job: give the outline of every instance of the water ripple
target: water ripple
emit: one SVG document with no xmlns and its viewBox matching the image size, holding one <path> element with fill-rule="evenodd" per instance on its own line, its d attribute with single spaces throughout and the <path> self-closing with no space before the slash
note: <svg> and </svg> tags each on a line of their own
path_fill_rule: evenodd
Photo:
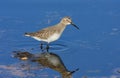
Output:
<svg viewBox="0 0 120 78">
<path fill-rule="evenodd" d="M 40 42 L 35 41 L 31 40 L 33 41 L 22 40 L 24 41 L 13 41 L 16 43 L 13 47 L 15 48 L 13 49 L 20 50 L 25 50 L 37 52 L 41 52 L 40 47 Z M 67 51 L 70 47 L 70 45 L 69 47 L 70 43 L 66 41 L 57 41 L 53 43 L 50 43 L 50 51 L 55 52 L 63 52 Z M 47 47 L 45 45 L 47 44 L 44 44 L 44 47 Z"/>
</svg>

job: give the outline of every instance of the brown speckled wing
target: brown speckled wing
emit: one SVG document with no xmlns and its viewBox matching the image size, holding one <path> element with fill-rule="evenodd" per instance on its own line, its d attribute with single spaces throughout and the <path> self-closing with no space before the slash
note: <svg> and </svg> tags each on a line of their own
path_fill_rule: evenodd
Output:
<svg viewBox="0 0 120 78">
<path fill-rule="evenodd" d="M 50 36 L 56 32 L 56 30 L 52 29 L 45 29 L 41 30 L 37 32 L 34 33 L 34 36 L 42 39 L 46 39 L 50 37 Z"/>
</svg>

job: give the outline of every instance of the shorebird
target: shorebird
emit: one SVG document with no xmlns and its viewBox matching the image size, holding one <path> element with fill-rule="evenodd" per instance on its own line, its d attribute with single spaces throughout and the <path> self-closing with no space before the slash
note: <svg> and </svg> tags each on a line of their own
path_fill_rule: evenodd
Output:
<svg viewBox="0 0 120 78">
<path fill-rule="evenodd" d="M 80 28 L 78 27 L 73 23 L 71 18 L 68 16 L 65 17 L 63 17 L 59 23 L 55 25 L 47 27 L 48 28 L 44 28 L 36 32 L 26 33 L 25 32 L 25 36 L 31 37 L 39 41 L 47 42 L 47 47 L 46 48 L 48 53 L 49 46 L 49 43 L 54 41 L 58 40 L 66 27 L 66 26 L 70 25 L 70 24 L 78 29 Z M 41 50 L 43 49 L 43 45 L 42 42 L 40 46 Z"/>
</svg>

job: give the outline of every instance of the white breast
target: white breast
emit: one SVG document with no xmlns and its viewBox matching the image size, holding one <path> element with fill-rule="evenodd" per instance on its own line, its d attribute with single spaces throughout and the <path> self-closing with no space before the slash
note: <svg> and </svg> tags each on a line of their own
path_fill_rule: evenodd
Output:
<svg viewBox="0 0 120 78">
<path fill-rule="evenodd" d="M 56 33 L 54 34 L 48 38 L 48 43 L 56 40 L 59 39 L 59 38 L 61 34 L 58 34 Z"/>
<path fill-rule="evenodd" d="M 61 34 L 54 33 L 56 34 L 54 34 L 47 39 L 41 39 L 37 37 L 31 37 L 39 41 L 43 41 L 48 42 L 48 43 L 56 40 L 59 39 L 59 38 Z"/>
</svg>

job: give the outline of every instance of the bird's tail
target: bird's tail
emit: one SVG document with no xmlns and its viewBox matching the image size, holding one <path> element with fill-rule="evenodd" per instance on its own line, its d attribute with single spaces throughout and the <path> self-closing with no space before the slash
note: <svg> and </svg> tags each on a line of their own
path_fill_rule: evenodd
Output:
<svg viewBox="0 0 120 78">
<path fill-rule="evenodd" d="M 30 35 L 30 33 L 25 33 L 24 35 L 29 37 Z"/>
</svg>

